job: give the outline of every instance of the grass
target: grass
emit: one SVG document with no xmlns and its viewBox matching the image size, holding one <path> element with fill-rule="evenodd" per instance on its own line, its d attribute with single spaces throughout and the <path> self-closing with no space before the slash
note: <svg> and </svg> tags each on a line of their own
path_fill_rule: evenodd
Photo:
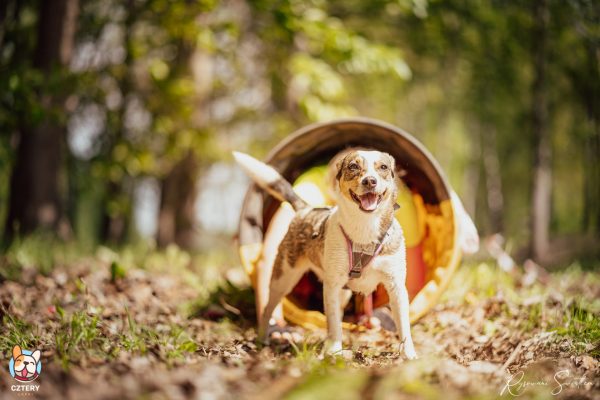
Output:
<svg viewBox="0 0 600 400">
<path fill-rule="evenodd" d="M 173 246 L 158 252 L 151 246 L 138 245 L 116 250 L 100 246 L 92 256 L 85 256 L 92 269 L 107 268 L 106 281 L 112 290 L 131 289 L 135 269 L 142 269 L 157 279 L 161 274 L 176 275 L 197 293 L 196 301 L 178 305 L 176 322 L 167 318 L 158 323 L 140 323 L 136 318 L 143 308 L 120 310 L 109 318 L 103 317 L 103 310 L 90 306 L 85 298 L 92 293 L 85 278 L 73 277 L 70 282 L 73 301 L 67 305 L 54 304 L 56 312 L 43 327 L 2 310 L 2 325 L 0 329 L 0 351 L 8 355 L 16 342 L 26 348 L 44 348 L 66 372 L 74 365 L 85 367 L 91 360 L 101 364 L 134 357 L 145 357 L 172 369 L 201 354 L 213 353 L 219 361 L 229 349 L 240 345 L 241 338 L 254 323 L 252 312 L 254 308 L 252 289 L 229 280 L 224 272 L 227 264 L 231 262 L 228 255 L 217 253 L 210 255 L 192 255 Z M 600 276 L 575 264 L 550 274 L 548 285 L 536 283 L 529 286 L 520 283 L 520 277 L 503 272 L 491 261 L 461 266 L 441 301 L 457 305 L 453 311 L 493 305 L 498 309 L 486 317 L 481 333 L 490 337 L 500 336 L 509 328 L 530 337 L 539 332 L 555 332 L 558 337 L 568 339 L 572 346 L 572 355 L 585 354 L 600 358 L 600 299 L 590 294 L 590 288 L 600 287 Z M 273 377 L 281 370 L 288 371 L 296 384 L 284 394 L 286 399 L 357 398 L 386 399 L 410 395 L 422 398 L 462 398 L 451 396 L 440 387 L 439 360 L 424 359 L 394 367 L 389 365 L 366 368 L 355 360 L 321 357 L 322 341 L 315 336 L 298 343 L 274 349 Z M 24 268 L 34 268 L 42 274 L 52 276 L 52 270 L 57 266 L 66 267 L 81 260 L 84 255 L 71 245 L 44 241 L 41 237 L 33 237 L 14 244 L 4 256 L 2 274 L 5 278 L 18 280 Z M 192 329 L 190 324 L 204 319 L 213 312 L 220 321 L 210 325 L 210 331 Z M 427 327 L 423 322 L 422 329 L 433 337 L 445 329 L 442 325 Z M 378 356 L 375 347 L 361 350 L 364 356 L 373 360 Z M 240 368 L 244 360 L 232 358 L 227 362 Z M 251 357 L 256 357 L 257 351 L 247 350 Z"/>
<path fill-rule="evenodd" d="M 144 325 L 137 324 L 127 311 L 128 330 L 118 336 L 123 350 L 144 355 L 150 349 L 154 349 L 162 359 L 166 361 L 169 366 L 175 360 L 182 359 L 186 354 L 193 353 L 198 350 L 198 345 L 189 336 L 184 328 L 175 324 L 159 329 Z"/>
<path fill-rule="evenodd" d="M 300 344 L 290 343 L 292 348 L 292 358 L 289 363 L 290 366 L 297 369 L 310 377 L 316 377 L 329 374 L 336 371 L 344 370 L 348 366 L 349 362 L 341 356 L 329 356 L 325 357 L 322 350 L 324 341 L 308 337 Z"/>
<path fill-rule="evenodd" d="M 184 327 L 174 324 L 161 328 L 156 328 L 135 323 L 131 317 L 128 318 L 128 329 L 122 332 L 118 332 L 113 335 L 106 335 L 100 328 L 102 322 L 97 315 L 91 315 L 86 311 L 77 311 L 71 314 L 67 314 L 59 306 L 56 311 L 60 318 L 57 327 L 43 336 L 39 335 L 31 324 L 10 315 L 4 315 L 0 338 L 0 351 L 4 354 L 9 354 L 14 344 L 20 344 L 23 348 L 30 349 L 41 347 L 53 349 L 57 360 L 64 370 L 68 370 L 72 364 L 78 363 L 84 358 L 108 361 L 113 359 L 121 352 L 144 355 L 151 349 L 155 351 L 158 357 L 166 361 L 168 365 L 198 350 L 198 345 L 188 334 Z"/>
<path fill-rule="evenodd" d="M 0 337 L 0 350 L 1 354 L 10 355 L 13 347 L 18 344 L 25 349 L 29 349 L 37 347 L 41 342 L 40 337 L 34 326 L 16 317 L 6 313 L 2 318 L 2 327 Z"/>
<path fill-rule="evenodd" d="M 194 353 L 198 348 L 197 344 L 188 335 L 184 327 L 174 324 L 166 326 L 153 327 L 136 323 L 128 311 L 127 316 L 127 329 L 122 332 L 118 332 L 110 341 L 110 345 L 98 336 L 97 324 L 99 320 L 94 316 L 85 317 L 83 313 L 75 313 L 71 319 L 71 333 L 70 338 L 75 344 L 79 344 L 81 350 L 93 351 L 99 349 L 110 358 L 121 352 L 126 352 L 132 354 L 146 355 L 151 349 L 157 357 L 165 361 L 168 365 L 172 365 L 173 361 L 183 359 L 186 354 Z"/>
<path fill-rule="evenodd" d="M 44 275 L 49 275 L 52 270 L 57 266 L 69 264 L 83 256 L 83 249 L 77 244 L 73 242 L 65 242 L 58 239 L 53 234 L 46 232 L 40 232 L 29 235 L 23 238 L 19 237 L 15 239 L 0 260 L 0 275 L 9 280 L 19 280 L 22 272 L 24 268 L 32 268 Z"/>
<path fill-rule="evenodd" d="M 110 342 L 107 338 L 103 336 L 99 330 L 100 318 L 96 315 L 90 315 L 84 311 L 79 311 L 67 316 L 61 307 L 57 306 L 56 309 L 60 319 L 60 323 L 59 327 L 54 334 L 54 347 L 56 351 L 56 355 L 63 369 L 67 370 L 72 363 L 79 360 L 84 354 L 102 358 L 110 357 Z"/>
<path fill-rule="evenodd" d="M 453 282 L 462 282 L 462 285 L 453 284 L 443 296 L 444 301 L 462 299 L 458 302 L 474 302 L 498 296 L 504 297 L 508 301 L 502 305 L 500 316 L 514 319 L 515 327 L 522 332 L 547 331 L 556 332 L 560 337 L 569 338 L 572 342 L 576 353 L 580 354 L 585 352 L 593 357 L 600 357 L 600 300 L 593 295 L 583 296 L 574 288 L 578 288 L 581 282 L 585 282 L 588 288 L 600 287 L 600 275 L 587 268 L 583 268 L 577 263 L 553 272 L 547 285 L 534 284 L 529 287 L 519 286 L 517 279 L 492 264 L 486 262 L 473 265 L 465 265 L 459 269 Z M 489 335 L 495 333 L 495 326 L 492 319 L 487 321 L 485 334 Z"/>
<path fill-rule="evenodd" d="M 600 319 L 599 315 L 582 306 L 581 301 L 574 300 L 570 303 L 562 319 L 562 324 L 551 329 L 562 336 L 571 338 L 575 347 L 577 352 L 587 351 L 593 357 L 600 358 Z"/>
</svg>

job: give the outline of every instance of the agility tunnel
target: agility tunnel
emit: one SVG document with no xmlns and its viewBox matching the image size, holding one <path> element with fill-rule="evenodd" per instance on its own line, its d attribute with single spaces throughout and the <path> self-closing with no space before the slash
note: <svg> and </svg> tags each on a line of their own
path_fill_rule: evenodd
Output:
<svg viewBox="0 0 600 400">
<path fill-rule="evenodd" d="M 327 191 L 326 172 L 328 162 L 342 150 L 354 147 L 370 148 L 390 153 L 402 171 L 404 185 L 400 189 L 398 202 L 401 207 L 395 214 L 405 234 L 407 253 L 407 286 L 411 300 L 410 309 L 411 322 L 416 321 L 434 306 L 449 283 L 460 261 L 461 251 L 458 242 L 458 233 L 457 205 L 452 202 L 452 191 L 438 163 L 422 144 L 405 131 L 384 122 L 363 118 L 351 118 L 307 126 L 290 135 L 271 151 L 265 161 L 279 171 L 288 181 L 292 182 L 299 195 L 315 206 L 331 204 Z M 238 236 L 241 261 L 256 289 L 257 266 L 262 253 L 265 234 L 274 215 L 282 204 L 252 183 L 246 194 L 241 211 Z M 283 313 L 286 320 L 309 329 L 326 328 L 326 320 L 323 312 L 321 284 L 313 273 L 307 273 L 283 302 Z M 345 327 L 352 328 L 363 311 L 362 296 L 356 294 L 346 308 L 344 315 Z M 386 291 L 380 285 L 373 297 L 373 307 L 383 307 L 388 301 Z"/>
</svg>

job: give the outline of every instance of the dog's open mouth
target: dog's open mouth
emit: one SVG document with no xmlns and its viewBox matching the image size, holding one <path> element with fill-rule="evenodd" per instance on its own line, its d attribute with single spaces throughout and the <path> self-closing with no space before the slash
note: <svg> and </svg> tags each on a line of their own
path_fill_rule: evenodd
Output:
<svg viewBox="0 0 600 400">
<path fill-rule="evenodd" d="M 359 206 L 362 211 L 368 212 L 372 212 L 376 210 L 386 192 L 379 194 L 373 192 L 369 192 L 361 195 L 358 195 L 351 190 L 350 189 L 350 194 L 352 198 Z"/>
</svg>

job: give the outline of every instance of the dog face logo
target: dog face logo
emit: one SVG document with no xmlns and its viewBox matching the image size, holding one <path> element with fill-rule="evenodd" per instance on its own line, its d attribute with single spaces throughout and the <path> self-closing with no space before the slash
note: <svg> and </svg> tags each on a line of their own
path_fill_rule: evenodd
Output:
<svg viewBox="0 0 600 400">
<path fill-rule="evenodd" d="M 9 363 L 9 370 L 12 377 L 21 382 L 30 382 L 35 380 L 41 372 L 41 360 L 40 362 L 41 352 L 38 350 L 33 351 L 23 349 L 19 346 L 15 345 L 12 351 L 12 357 Z"/>
</svg>

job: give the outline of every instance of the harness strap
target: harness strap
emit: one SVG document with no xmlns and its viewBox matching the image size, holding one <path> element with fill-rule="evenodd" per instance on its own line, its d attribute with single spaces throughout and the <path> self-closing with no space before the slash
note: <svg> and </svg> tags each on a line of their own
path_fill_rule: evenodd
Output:
<svg viewBox="0 0 600 400">
<path fill-rule="evenodd" d="M 381 252 L 385 240 L 393 223 L 393 219 L 392 221 L 378 242 L 375 250 L 372 255 L 366 254 L 362 252 L 353 252 L 353 243 L 352 241 L 343 228 L 341 224 L 339 224 L 340 229 L 346 241 L 349 261 L 349 278 L 352 279 L 361 277 L 362 269 L 365 267 Z M 373 315 L 373 293 L 363 296 L 363 311 L 367 318 L 367 327 L 371 327 L 370 319 Z M 394 212 L 401 207 L 397 204 L 394 204 Z"/>
<path fill-rule="evenodd" d="M 363 253 L 357 253 L 353 252 L 353 243 L 340 224 L 340 228 L 345 238 L 347 244 L 349 263 L 349 278 L 351 279 L 360 277 L 362 272 L 362 268 L 366 267 L 381 251 L 384 241 L 387 236 L 387 230 L 379 242 L 373 254 L 374 255 L 366 255 L 367 257 L 366 262 L 363 261 L 365 254 Z M 363 309 L 364 315 L 367 317 L 366 326 L 371 329 L 371 324 L 370 320 L 373 314 L 373 293 L 370 293 L 363 296 Z M 356 258 L 357 262 L 353 262 Z"/>
<path fill-rule="evenodd" d="M 368 265 L 381 251 L 383 247 L 383 243 L 388 234 L 387 230 L 379 242 L 378 240 L 377 246 L 375 250 L 372 255 L 361 252 L 357 252 L 353 251 L 353 246 L 354 244 L 341 225 L 339 225 L 342 232 L 345 238 L 347 245 L 348 254 L 349 262 L 349 275 L 350 279 L 360 277 L 362 272 L 363 268 L 368 266 Z"/>
</svg>

